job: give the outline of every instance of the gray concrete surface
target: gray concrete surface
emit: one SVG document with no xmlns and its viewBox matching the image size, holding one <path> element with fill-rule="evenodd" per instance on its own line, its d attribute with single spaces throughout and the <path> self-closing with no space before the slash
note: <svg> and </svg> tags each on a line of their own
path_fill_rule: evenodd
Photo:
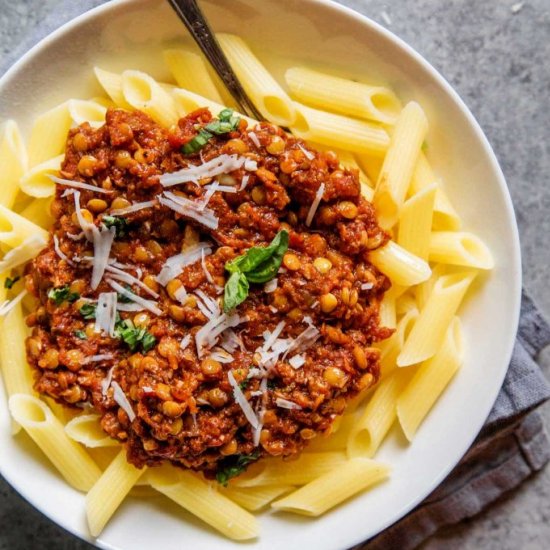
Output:
<svg viewBox="0 0 550 550">
<path fill-rule="evenodd" d="M 550 62 L 550 0 L 486 0 L 482 2 L 475 0 L 340 0 L 386 26 L 423 54 L 454 86 L 480 122 L 495 150 L 508 182 L 516 210 L 521 235 L 525 286 L 546 315 L 550 317 L 550 254 L 547 240 L 550 234 Z M 550 540 L 550 467 L 479 516 L 440 533 L 424 544 L 423 550 L 449 549 L 474 550 L 537 550 L 547 548 Z M 90 547 L 57 527 L 27 504 L 0 478 L 0 550 L 66 549 L 79 550 Z M 60 7 L 64 0 L 0 0 L 0 55 L 5 56 L 17 46 L 23 35 L 41 22 L 47 12 Z M 550 353 L 547 349 L 540 359 L 546 372 L 550 373 Z M 550 405 L 543 408 L 546 419 L 550 425 Z"/>
</svg>

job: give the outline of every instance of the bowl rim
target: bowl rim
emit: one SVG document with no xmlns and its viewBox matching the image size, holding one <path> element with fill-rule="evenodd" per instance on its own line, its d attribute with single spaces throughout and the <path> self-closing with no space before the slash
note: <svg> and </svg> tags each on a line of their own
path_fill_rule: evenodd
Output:
<svg viewBox="0 0 550 550">
<path fill-rule="evenodd" d="M 519 231 L 511 196 L 503 173 L 493 148 L 478 122 L 464 101 L 444 76 L 425 58 L 404 40 L 369 17 L 333 0 L 305 0 L 314 6 L 319 5 L 352 18 L 392 43 L 430 74 L 460 109 L 481 144 L 502 194 L 506 215 L 510 222 L 513 239 L 510 243 L 510 256 L 514 269 L 510 274 L 514 294 L 509 298 L 512 304 L 513 316 L 503 355 L 507 358 L 507 365 L 509 365 L 512 355 L 519 324 L 522 292 L 522 267 Z M 4 86 L 36 53 L 54 43 L 66 33 L 94 18 L 126 4 L 133 4 L 147 0 L 107 0 L 102 4 L 98 5 L 71 19 L 41 39 L 13 63 L 0 78 L 0 95 Z M 501 370 L 498 382 L 490 393 L 484 413 L 476 424 L 471 436 L 457 461 L 451 463 L 440 471 L 439 475 L 433 478 L 431 486 L 401 507 L 397 506 L 391 518 L 382 523 L 378 532 L 371 537 L 375 537 L 400 520 L 427 497 L 448 475 L 468 450 L 479 433 L 492 409 L 508 370 L 508 366 Z M 17 480 L 3 472 L 0 465 L 0 474 L 20 496 L 51 521 L 76 537 L 105 550 L 114 550 L 113 546 L 99 538 L 94 538 L 66 524 L 63 519 L 58 517 L 34 497 L 20 492 Z M 348 542 L 350 547 L 366 542 L 364 536 Z"/>
</svg>

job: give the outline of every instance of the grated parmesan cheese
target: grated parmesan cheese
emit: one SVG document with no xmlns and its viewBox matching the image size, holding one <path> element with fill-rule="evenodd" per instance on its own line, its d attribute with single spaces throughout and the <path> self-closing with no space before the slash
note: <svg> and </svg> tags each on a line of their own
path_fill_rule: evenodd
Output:
<svg viewBox="0 0 550 550">
<path fill-rule="evenodd" d="M 153 207 L 157 204 L 157 200 L 152 200 L 139 203 L 134 203 L 131 205 L 123 208 L 117 209 L 110 211 L 110 216 L 119 216 L 139 211 L 144 209 Z"/>
<path fill-rule="evenodd" d="M 212 250 L 207 243 L 201 242 L 190 247 L 183 252 L 167 259 L 156 279 L 161 285 L 166 286 L 171 279 L 173 279 L 182 273 L 183 269 L 201 259 L 203 251 L 205 256 L 211 254 Z"/>
<path fill-rule="evenodd" d="M 111 279 L 106 279 L 107 283 L 117 292 L 121 294 L 133 302 L 141 306 L 156 315 L 162 315 L 162 310 L 157 306 L 156 302 L 151 300 L 145 299 L 134 293 L 130 291 L 115 281 Z"/>
<path fill-rule="evenodd" d="M 169 192 L 165 192 L 163 196 L 158 196 L 159 202 L 183 216 L 193 219 L 198 222 L 211 229 L 217 229 L 219 222 L 213 211 L 202 206 L 202 204 L 198 204 L 188 199 L 173 194 Z"/>
<path fill-rule="evenodd" d="M 283 398 L 278 398 L 274 401 L 278 407 L 290 410 L 300 410 L 303 408 L 299 405 L 291 401 L 287 400 Z"/>
<path fill-rule="evenodd" d="M 257 417 L 235 379 L 232 371 L 228 371 L 228 380 L 231 385 L 233 389 L 233 395 L 236 402 L 240 407 L 249 423 L 251 424 L 254 429 L 258 429 L 260 423 Z"/>
<path fill-rule="evenodd" d="M 317 191 L 314 199 L 310 207 L 306 220 L 306 224 L 308 227 L 311 225 L 312 221 L 322 199 L 325 189 L 325 184 L 321 183 Z"/>
<path fill-rule="evenodd" d="M 129 418 L 131 422 L 136 418 L 136 416 L 129 401 L 120 386 L 116 381 L 112 381 L 110 386 L 114 389 L 113 398 L 118 405 L 125 411 Z"/>
<path fill-rule="evenodd" d="M 57 184 L 65 186 L 87 190 L 99 193 L 110 194 L 112 191 L 88 184 L 71 180 L 61 178 L 51 175 L 47 176 Z"/>
<path fill-rule="evenodd" d="M 95 332 L 99 333 L 103 332 L 114 338 L 115 325 L 116 323 L 117 299 L 117 292 L 103 292 L 99 294 L 96 310 Z"/>
</svg>

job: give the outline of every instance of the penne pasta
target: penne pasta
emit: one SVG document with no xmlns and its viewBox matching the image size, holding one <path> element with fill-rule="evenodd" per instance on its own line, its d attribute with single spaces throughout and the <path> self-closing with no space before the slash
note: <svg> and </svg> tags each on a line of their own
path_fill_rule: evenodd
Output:
<svg viewBox="0 0 550 550">
<path fill-rule="evenodd" d="M 168 49 L 163 52 L 164 60 L 178 86 L 220 104 L 224 102 L 209 72 L 203 57 L 196 53 L 183 49 Z"/>
<path fill-rule="evenodd" d="M 381 325 L 385 327 L 392 328 L 396 328 L 396 301 L 394 287 L 393 287 L 385 293 L 383 298 L 380 304 L 379 314 Z"/>
<path fill-rule="evenodd" d="M 80 491 L 89 491 L 99 478 L 101 473 L 98 467 L 79 445 L 68 438 L 61 423 L 53 414 L 46 404 L 34 396 L 22 394 L 13 394 L 9 400 L 9 409 L 14 419 L 28 434 L 71 486 Z"/>
<path fill-rule="evenodd" d="M 53 175 L 57 176 L 64 158 L 63 154 L 49 159 L 35 166 L 25 173 L 21 179 L 20 184 L 21 190 L 28 195 L 39 198 L 44 198 L 53 196 L 55 192 L 55 184 L 49 177 Z"/>
<path fill-rule="evenodd" d="M 380 155 L 366 154 L 355 154 L 355 158 L 358 165 L 367 176 L 372 183 L 378 181 L 384 160 L 384 156 Z"/>
<path fill-rule="evenodd" d="M 65 425 L 65 430 L 68 436 L 73 440 L 84 445 L 84 446 L 93 448 L 98 447 L 105 447 L 120 446 L 120 443 L 106 434 L 100 424 L 101 416 L 97 414 L 82 414 L 75 417 Z"/>
<path fill-rule="evenodd" d="M 412 440 L 419 426 L 462 364 L 464 355 L 462 331 L 459 319 L 455 316 L 447 331 L 442 346 L 434 356 L 421 364 L 410 381 L 397 400 L 397 415 L 402 429 L 408 440 Z"/>
<path fill-rule="evenodd" d="M 369 261 L 372 263 L 394 283 L 405 287 L 415 285 L 427 280 L 431 274 L 431 270 L 427 262 L 419 258 L 392 241 L 389 241 L 386 245 L 368 253 Z"/>
<path fill-rule="evenodd" d="M 169 127 L 177 122 L 179 118 L 179 114 L 175 103 L 169 92 L 153 78 L 144 72 L 132 70 L 122 72 L 121 79 L 122 92 L 125 102 L 135 109 L 143 111 L 160 124 Z"/>
<path fill-rule="evenodd" d="M 120 74 L 111 72 L 95 67 L 94 70 L 95 75 L 98 81 L 115 105 L 121 108 L 132 110 L 132 106 L 125 99 L 122 86 L 122 78 Z"/>
<path fill-rule="evenodd" d="M 404 203 L 400 213 L 398 235 L 397 241 L 399 245 L 421 259 L 428 260 L 428 256 L 430 251 L 430 236 L 432 225 L 434 203 L 437 190 L 437 184 L 432 184 L 414 195 Z"/>
<path fill-rule="evenodd" d="M 21 305 L 22 304 L 18 304 L 1 319 L 0 336 L 0 363 L 2 375 L 8 397 L 15 394 L 34 394 L 32 373 L 27 363 L 25 345 L 25 341 L 27 337 L 27 329 Z M 6 291 L 4 287 L 5 276 L 0 276 L 1 292 L 1 300 L 4 301 L 6 296 Z"/>
<path fill-rule="evenodd" d="M 293 490 L 295 487 L 288 485 L 274 485 L 270 486 L 258 486 L 251 488 L 242 488 L 236 487 L 222 488 L 218 489 L 220 493 L 247 510 L 253 512 L 258 511 L 264 508 L 276 498 Z"/>
<path fill-rule="evenodd" d="M 339 452 L 332 452 L 328 453 L 308 453 L 304 454 L 294 461 L 285 461 L 276 458 L 262 461 L 250 466 L 246 472 L 232 481 L 231 486 L 240 487 L 252 487 L 260 485 L 277 485 L 281 484 L 292 485 L 303 485 L 322 475 L 326 472 L 338 467 L 346 461 L 346 454 Z"/>
<path fill-rule="evenodd" d="M 16 122 L 12 120 L 8 120 L 3 126 L 0 135 L 0 176 L 2 183 L 2 192 L 0 196 L 0 204 L 8 208 L 12 208 L 19 190 L 19 181 L 27 169 L 28 165 L 27 151 L 19 128 Z"/>
<path fill-rule="evenodd" d="M 107 107 L 93 100 L 73 100 L 68 101 L 68 109 L 72 122 L 77 125 L 80 125 L 87 122 L 93 127 L 97 128 L 104 124 Z"/>
<path fill-rule="evenodd" d="M 451 203 L 443 189 L 439 186 L 436 192 L 433 217 L 433 224 L 435 228 L 443 230 L 458 230 L 461 225 L 461 220 Z M 420 152 L 413 174 L 409 190 L 411 195 L 415 194 L 426 187 L 438 182 L 424 153 Z"/>
<path fill-rule="evenodd" d="M 0 243 L 7 245 L 13 248 L 20 246 L 31 237 L 39 237 L 46 243 L 49 238 L 49 234 L 45 230 L 31 222 L 25 218 L 1 205 L 0 206 Z"/>
<path fill-rule="evenodd" d="M 380 365 L 381 380 L 387 378 L 397 367 L 396 361 L 406 339 L 419 314 L 418 309 L 411 309 L 401 318 L 397 324 L 396 330 L 390 338 L 375 345 L 381 350 Z"/>
<path fill-rule="evenodd" d="M 172 96 L 179 111 L 184 114 L 187 114 L 200 108 L 207 107 L 214 116 L 217 116 L 225 107 L 224 105 L 208 99 L 188 90 L 180 88 L 174 88 L 172 92 Z M 256 125 L 257 121 L 238 112 L 234 114 L 245 119 L 251 127 Z"/>
<path fill-rule="evenodd" d="M 380 86 L 373 86 L 309 69 L 302 67 L 292 67 L 285 72 L 285 79 L 290 90 L 297 100 L 313 107 L 354 117 L 367 119 L 386 124 L 394 124 L 400 110 L 400 102 L 390 89 Z"/>
<path fill-rule="evenodd" d="M 46 230 L 50 228 L 53 223 L 54 219 L 51 213 L 52 198 L 34 199 L 19 212 L 23 217 L 36 224 Z"/>
<path fill-rule="evenodd" d="M 122 449 L 95 483 L 86 496 L 86 512 L 89 529 L 92 536 L 97 537 L 102 531 L 109 520 L 113 515 L 132 488 L 143 474 L 146 468 L 138 469 L 128 462 L 126 458 L 126 450 Z"/>
<path fill-rule="evenodd" d="M 333 451 L 345 451 L 349 434 L 355 422 L 355 413 L 352 409 L 354 405 L 355 407 L 360 399 L 360 395 L 355 402 L 350 403 L 344 416 L 336 420 L 332 427 L 330 434 L 318 436 L 304 449 L 304 453 L 327 453 Z"/>
<path fill-rule="evenodd" d="M 396 314 L 397 318 L 400 318 L 411 310 L 415 309 L 418 310 L 418 306 L 415 297 L 411 292 L 407 292 L 396 300 Z"/>
<path fill-rule="evenodd" d="M 32 128 L 28 146 L 29 166 L 32 168 L 62 154 L 64 150 L 68 132 L 71 126 L 72 121 L 68 106 L 68 101 L 53 108 L 39 116 L 35 121 Z"/>
<path fill-rule="evenodd" d="M 4 273 L 16 268 L 24 264 L 36 256 L 45 247 L 46 243 L 42 235 L 30 237 L 19 245 L 8 252 L 0 262 L 0 273 Z"/>
<path fill-rule="evenodd" d="M 242 39 L 235 35 L 219 33 L 216 36 L 238 79 L 254 104 L 263 116 L 268 120 L 282 126 L 290 126 L 296 121 L 296 109 L 293 103 L 286 93 Z"/>
<path fill-rule="evenodd" d="M 347 462 L 337 470 L 329 472 L 285 497 L 272 503 L 272 508 L 279 511 L 286 511 L 316 517 L 360 492 L 380 482 L 388 477 L 390 470 L 387 465 L 364 458 L 356 458 Z"/>
<path fill-rule="evenodd" d="M 418 285 L 414 288 L 414 293 L 417 305 L 418 310 L 422 310 L 432 290 L 435 283 L 439 278 L 447 273 L 447 267 L 443 264 L 436 264 L 432 269 L 432 273 L 429 279 L 422 283 Z"/>
<path fill-rule="evenodd" d="M 397 359 L 397 366 L 404 367 L 419 363 L 428 359 L 434 355 L 441 345 L 446 332 L 466 292 L 476 275 L 472 272 L 444 275 L 436 281 L 428 298 Z"/>
<path fill-rule="evenodd" d="M 247 540 L 255 538 L 258 534 L 258 526 L 256 518 L 237 504 L 216 490 L 208 483 L 196 474 L 186 471 L 178 470 L 172 467 L 161 467 L 150 471 L 148 476 L 151 486 L 203 521 L 233 540 Z"/>
<path fill-rule="evenodd" d="M 315 142 L 327 146 L 347 150 L 354 153 L 374 154 L 381 155 L 387 150 L 390 140 L 386 131 L 381 127 L 373 123 L 350 118 L 340 115 L 329 113 L 308 107 L 295 102 L 297 113 L 296 121 L 290 128 L 293 134 L 305 140 Z"/>
<path fill-rule="evenodd" d="M 377 182 L 374 199 L 374 203 L 377 210 L 379 222 L 383 228 L 389 229 L 397 222 L 402 205 L 408 190 L 419 153 L 428 128 L 426 116 L 420 106 L 414 102 L 410 102 L 403 109 L 396 123 L 389 147 Z"/>
<path fill-rule="evenodd" d="M 391 374 L 381 381 L 368 403 L 362 414 L 358 417 L 354 426 L 349 435 L 347 450 L 349 458 L 362 457 L 373 457 L 390 429 L 396 417 L 396 403 L 399 395 L 411 377 L 411 370 L 395 370 Z"/>
<path fill-rule="evenodd" d="M 488 270 L 494 268 L 494 261 L 490 251 L 480 238 L 471 233 L 467 232 L 436 231 L 432 233 L 427 241 L 429 244 L 429 261 Z"/>
</svg>

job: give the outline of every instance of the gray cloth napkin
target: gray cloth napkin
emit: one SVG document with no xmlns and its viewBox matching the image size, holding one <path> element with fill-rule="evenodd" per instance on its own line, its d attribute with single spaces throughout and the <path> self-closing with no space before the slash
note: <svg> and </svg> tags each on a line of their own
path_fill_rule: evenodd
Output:
<svg viewBox="0 0 550 550">
<path fill-rule="evenodd" d="M 550 445 L 540 416 L 534 409 L 550 397 L 550 387 L 535 360 L 538 353 L 550 343 L 550 327 L 542 317 L 529 297 L 523 294 L 520 325 L 512 359 L 504 383 L 493 408 L 481 432 L 471 448 L 456 467 L 437 489 L 409 514 L 374 538 L 355 548 L 365 550 L 393 549 L 408 550 L 415 548 L 441 527 L 457 523 L 482 511 L 500 496 L 516 487 L 532 474 L 542 468 L 550 459 Z M 63 23 L 104 2 L 104 0 L 66 0 L 62 7 L 47 16 L 28 36 L 24 37 L 17 49 L 0 58 L 0 74 L 32 46 Z"/>
</svg>

